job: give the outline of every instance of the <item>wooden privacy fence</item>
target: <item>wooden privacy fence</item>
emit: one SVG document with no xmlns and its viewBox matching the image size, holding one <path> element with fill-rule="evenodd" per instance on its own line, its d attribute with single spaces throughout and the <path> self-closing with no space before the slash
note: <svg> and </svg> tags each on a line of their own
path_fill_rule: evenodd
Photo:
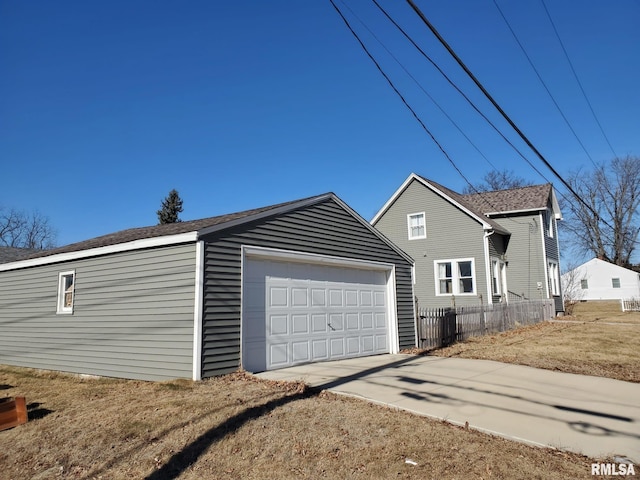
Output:
<svg viewBox="0 0 640 480">
<path fill-rule="evenodd" d="M 520 326 L 533 324 L 554 318 L 555 312 L 555 307 L 553 299 L 546 299 L 484 305 L 450 308 L 418 308 L 418 332 L 420 348 L 435 348 L 447 346 L 457 341 L 462 341 L 470 337 L 477 336 L 509 330 Z"/>
</svg>

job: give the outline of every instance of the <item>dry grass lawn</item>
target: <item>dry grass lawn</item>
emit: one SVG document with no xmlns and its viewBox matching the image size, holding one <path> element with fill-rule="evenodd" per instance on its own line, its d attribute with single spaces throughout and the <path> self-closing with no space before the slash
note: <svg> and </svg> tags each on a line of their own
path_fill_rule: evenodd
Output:
<svg viewBox="0 0 640 480">
<path fill-rule="evenodd" d="M 158 383 L 99 378 L 88 378 L 26 369 L 0 366 L 0 388 L 3 396 L 26 396 L 30 421 L 26 424 L 0 433 L 0 479 L 180 479 L 349 478 L 377 479 L 398 478 L 435 479 L 591 478 L 591 459 L 579 455 L 532 447 L 358 400 L 308 390 L 305 385 L 265 381 L 240 373 L 196 383 L 184 380 Z M 640 313 L 622 314 L 601 306 L 585 309 L 581 304 L 574 317 L 473 340 L 431 354 L 504 361 L 569 372 L 606 376 L 634 382 L 640 382 Z"/>
<path fill-rule="evenodd" d="M 358 400 L 308 390 L 303 385 L 269 382 L 238 374 L 198 382 L 180 381 L 158 383 L 109 379 L 93 379 L 12 367 L 0 367 L 0 388 L 6 396 L 25 395 L 30 406 L 30 421 L 26 424 L 0 433 L 0 476 L 3 480 L 44 479 L 243 479 L 288 478 L 437 479 L 590 478 L 590 459 L 579 455 L 532 447 Z"/>
<path fill-rule="evenodd" d="M 632 382 L 640 382 L 640 312 L 620 312 L 619 302 L 609 303 L 604 302 L 595 304 L 587 303 L 578 304 L 573 316 L 559 318 L 558 321 L 542 323 L 499 334 L 473 338 L 468 341 L 427 353 L 440 356 L 483 359 L 492 360 L 572 373 L 607 377 Z"/>
</svg>

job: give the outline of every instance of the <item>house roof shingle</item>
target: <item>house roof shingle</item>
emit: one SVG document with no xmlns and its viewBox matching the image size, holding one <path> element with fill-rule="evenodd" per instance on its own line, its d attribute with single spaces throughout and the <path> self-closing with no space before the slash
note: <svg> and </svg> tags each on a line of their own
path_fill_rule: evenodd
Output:
<svg viewBox="0 0 640 480">
<path fill-rule="evenodd" d="M 495 231 L 506 234 L 511 233 L 489 217 L 479 208 L 473 203 L 468 200 L 465 195 L 462 195 L 422 176 L 418 176 L 423 180 L 436 188 L 453 200 L 458 203 L 474 215 L 491 226 Z"/>
<path fill-rule="evenodd" d="M 21 248 L 4 246 L 0 246 L 0 263 L 6 263 L 11 262 L 25 258 L 34 253 L 34 249 Z"/>
<path fill-rule="evenodd" d="M 57 248 L 36 252 L 21 258 L 19 260 L 39 258 L 57 254 L 73 252 L 115 245 L 144 239 L 181 234 L 191 232 L 197 232 L 210 227 L 219 226 L 243 219 L 250 221 L 251 217 L 262 214 L 299 203 L 301 204 L 320 200 L 334 194 L 328 193 L 312 197 L 244 211 L 196 220 L 185 221 L 169 224 L 132 228 L 101 236 Z"/>
<path fill-rule="evenodd" d="M 486 215 L 510 212 L 540 210 L 546 210 L 552 190 L 552 184 L 545 184 L 521 187 L 511 189 L 464 195 L 465 200 L 476 209 L 483 212 Z"/>
</svg>

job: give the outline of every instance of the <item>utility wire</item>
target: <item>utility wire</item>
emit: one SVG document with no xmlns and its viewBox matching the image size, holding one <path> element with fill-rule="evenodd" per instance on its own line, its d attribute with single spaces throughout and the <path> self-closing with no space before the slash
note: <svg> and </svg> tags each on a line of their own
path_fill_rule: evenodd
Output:
<svg viewBox="0 0 640 480">
<path fill-rule="evenodd" d="M 497 170 L 496 166 L 488 158 L 470 138 L 455 121 L 433 97 L 426 90 L 422 85 L 400 61 L 386 46 L 380 39 L 363 21 L 348 5 L 343 2 L 341 2 L 382 47 L 390 56 L 414 82 L 417 86 L 431 101 L 451 123 L 487 163 L 495 170 Z"/>
<path fill-rule="evenodd" d="M 424 58 L 428 60 L 447 81 L 469 104 L 499 135 L 507 144 L 513 148 L 516 153 L 539 175 L 548 183 L 551 183 L 533 164 L 496 126 L 451 79 L 440 67 L 406 32 L 388 13 L 376 0 L 371 0 L 388 19 L 421 54 Z"/>
<path fill-rule="evenodd" d="M 601 219 L 600 215 L 583 200 L 573 188 L 556 170 L 551 164 L 538 150 L 500 106 L 454 51 L 412 0 L 405 0 L 455 60 L 503 117 L 529 147 L 543 163 L 560 181 L 574 197 L 599 219 Z"/>
<path fill-rule="evenodd" d="M 383 76 L 388 83 L 404 104 L 410 111 L 414 117 L 425 131 L 431 138 L 461 177 L 470 185 L 472 185 L 456 164 L 451 158 L 443 147 L 434 136 L 417 114 L 408 103 L 404 97 L 395 86 L 369 51 L 336 4 L 335 4 L 333 0 L 329 0 L 332 5 L 339 15 L 349 30 L 358 42 L 364 51 L 374 64 L 378 70 Z"/>
<path fill-rule="evenodd" d="M 614 157 L 618 157 L 596 114 L 579 78 L 571 61 L 567 51 L 563 43 L 544 0 L 540 0 L 542 4 L 555 33 L 557 39 L 560 44 L 574 77 L 591 112 L 594 118 Z"/>
<path fill-rule="evenodd" d="M 493 0 L 493 2 L 522 52 L 541 83 L 570 130 L 585 153 L 590 160 L 593 166 L 597 168 L 597 165 L 581 140 L 560 107 L 558 103 L 540 74 L 512 27 L 496 0 Z"/>
</svg>

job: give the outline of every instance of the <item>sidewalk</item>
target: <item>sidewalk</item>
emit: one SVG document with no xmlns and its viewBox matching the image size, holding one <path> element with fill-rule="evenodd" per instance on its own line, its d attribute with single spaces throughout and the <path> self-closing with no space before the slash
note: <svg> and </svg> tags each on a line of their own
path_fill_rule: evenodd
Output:
<svg viewBox="0 0 640 480">
<path fill-rule="evenodd" d="M 640 384 L 603 378 L 563 373 L 492 361 L 405 355 L 379 355 L 338 361 L 304 365 L 257 374 L 258 377 L 277 380 L 301 380 L 312 386 L 411 411 L 418 414 L 445 420 L 459 426 L 468 422 L 470 427 L 510 439 L 540 446 L 547 446 L 581 453 L 594 458 L 621 456 L 640 464 Z"/>
</svg>

